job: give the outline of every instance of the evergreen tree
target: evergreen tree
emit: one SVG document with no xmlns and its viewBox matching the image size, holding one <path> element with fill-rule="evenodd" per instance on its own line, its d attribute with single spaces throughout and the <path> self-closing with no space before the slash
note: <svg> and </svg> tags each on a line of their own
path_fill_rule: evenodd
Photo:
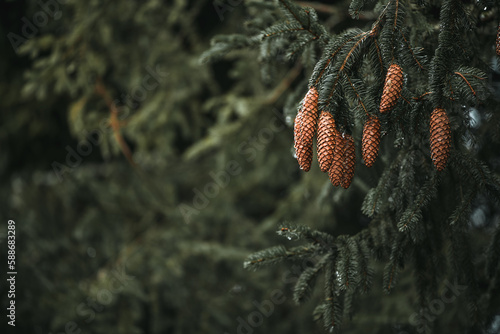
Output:
<svg viewBox="0 0 500 334">
<path fill-rule="evenodd" d="M 498 25 L 498 3 L 490 1 L 359 1 L 313 2 L 282 0 L 125 1 L 29 0 L 3 2 L 0 14 L 0 74 L 0 221 L 0 262 L 7 264 L 7 221 L 16 223 L 16 328 L 1 321 L 2 333 L 303 333 L 341 330 L 354 333 L 497 332 L 499 307 L 499 129 L 497 56 L 493 52 Z M 1 281 L 1 308 L 7 310 L 9 285 Z M 272 265 L 273 270 L 246 271 Z"/>
<path fill-rule="evenodd" d="M 311 204 L 305 198 L 317 196 L 322 205 L 330 205 L 339 210 L 359 196 L 365 199 L 337 213 L 331 223 L 337 225 L 333 233 L 316 230 L 313 216 L 297 219 L 290 213 L 293 224 L 283 223 L 277 233 L 291 240 L 302 240 L 298 245 L 272 247 L 249 255 L 244 267 L 253 270 L 285 261 L 298 265 L 300 273 L 294 288 L 294 300 L 299 304 L 309 299 L 320 276 L 323 282 L 322 298 L 315 299 L 314 319 L 321 319 L 326 330 L 338 330 L 367 300 L 362 296 L 375 288 L 394 294 L 402 283 L 411 285 L 412 294 L 406 302 L 415 312 L 401 325 L 404 330 L 420 332 L 444 332 L 452 329 L 479 333 L 490 327 L 499 311 L 499 241 L 498 206 L 500 198 L 498 167 L 500 117 L 496 87 L 497 60 L 494 50 L 498 11 L 498 2 L 445 0 L 432 2 L 397 0 L 375 2 L 352 0 L 347 11 L 353 19 L 358 19 L 366 11 L 377 13 L 377 18 L 347 28 L 336 25 L 335 14 L 319 16 L 315 9 L 287 0 L 272 1 L 252 1 L 247 4 L 251 16 L 248 34 L 214 37 L 212 48 L 203 55 L 207 59 L 217 59 L 232 50 L 251 48 L 260 50 L 262 74 L 271 76 L 276 59 L 272 55 L 284 53 L 290 64 L 304 69 L 304 76 L 298 79 L 284 110 L 291 127 L 294 118 L 295 153 L 300 167 L 305 173 L 311 169 L 314 136 L 318 140 L 317 156 L 321 170 L 328 173 L 332 186 L 349 188 L 354 176 L 354 183 L 348 191 L 331 187 L 302 190 L 304 201 L 291 212 L 309 211 Z M 490 212 L 489 220 L 478 216 L 484 210 Z M 370 221 L 364 219 L 355 211 L 361 211 Z M 327 178 L 316 173 L 311 178 Z M 437 316 L 446 311 L 448 317 Z M 321 11 L 322 5 L 314 4 Z"/>
</svg>

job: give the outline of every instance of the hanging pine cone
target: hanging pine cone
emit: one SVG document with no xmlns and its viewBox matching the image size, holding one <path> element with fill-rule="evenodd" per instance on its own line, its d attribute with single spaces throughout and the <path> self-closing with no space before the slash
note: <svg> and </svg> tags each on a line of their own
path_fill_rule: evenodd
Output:
<svg viewBox="0 0 500 334">
<path fill-rule="evenodd" d="M 339 132 L 335 127 L 335 121 L 332 115 L 328 112 L 322 111 L 319 118 L 318 127 L 317 147 L 318 159 L 319 165 L 322 172 L 328 171 L 331 165 L 334 156 L 336 132 Z"/>
<path fill-rule="evenodd" d="M 354 174 L 356 157 L 355 154 L 355 146 L 353 136 L 346 134 L 344 139 L 345 141 L 344 161 L 343 176 L 341 182 L 341 186 L 345 189 L 349 188 L 353 178 Z"/>
<path fill-rule="evenodd" d="M 353 136 L 346 134 L 340 134 L 340 132 L 336 131 L 335 140 L 335 151 L 332 163 L 329 170 L 329 179 L 334 186 L 341 186 L 346 189 L 350 186 L 354 173 L 356 157 L 355 156 L 355 148 Z"/>
<path fill-rule="evenodd" d="M 311 87 L 305 97 L 302 108 L 296 116 L 294 128 L 295 142 L 295 149 L 300 168 L 307 172 L 309 171 L 312 163 L 313 139 L 316 130 L 318 111 L 317 105 L 318 101 L 318 93 L 315 87 Z"/>
<path fill-rule="evenodd" d="M 499 57 L 500 55 L 500 22 L 497 29 L 496 47 L 496 53 Z"/>
<path fill-rule="evenodd" d="M 380 122 L 378 118 L 370 115 L 367 120 L 365 124 L 363 129 L 362 142 L 362 155 L 364 162 L 367 167 L 371 167 L 374 163 L 378 155 L 380 140 Z"/>
<path fill-rule="evenodd" d="M 430 135 L 431 155 L 434 166 L 438 171 L 442 171 L 445 167 L 449 156 L 450 151 L 451 133 L 449 119 L 444 108 L 435 108 L 431 114 L 430 127 Z"/>
<path fill-rule="evenodd" d="M 392 64 L 389 68 L 386 77 L 384 85 L 383 94 L 381 99 L 380 108 L 380 112 L 383 113 L 390 111 L 396 104 L 398 99 L 401 95 L 403 84 L 403 74 L 402 70 L 400 66 L 396 64 Z"/>
<path fill-rule="evenodd" d="M 341 135 L 339 131 L 335 131 L 335 147 L 333 159 L 330 168 L 328 172 L 329 178 L 331 182 L 334 186 L 339 186 L 342 180 L 344 171 L 343 172 L 344 164 L 344 155 L 346 143 L 344 139 L 342 133 Z"/>
</svg>

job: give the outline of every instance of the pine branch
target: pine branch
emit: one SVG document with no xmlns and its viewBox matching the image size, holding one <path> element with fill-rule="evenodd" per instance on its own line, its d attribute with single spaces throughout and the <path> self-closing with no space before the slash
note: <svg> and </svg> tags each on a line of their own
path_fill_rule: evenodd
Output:
<svg viewBox="0 0 500 334">
<path fill-rule="evenodd" d="M 444 0 L 442 5 L 440 14 L 441 26 L 442 28 L 438 37 L 438 44 L 431 62 L 431 68 L 429 74 L 429 81 L 432 93 L 434 93 L 431 97 L 435 107 L 443 104 L 443 97 L 446 97 L 444 93 L 444 86 L 447 81 L 446 77 L 453 67 L 454 64 L 457 60 L 457 54 L 454 53 L 455 47 L 455 39 L 461 35 L 457 28 L 457 20 L 460 15 L 460 11 L 461 4 L 456 0 Z"/>
<path fill-rule="evenodd" d="M 460 203 L 456 209 L 450 217 L 450 225 L 454 225 L 460 221 L 462 228 L 466 228 L 466 224 L 468 223 L 470 216 L 471 210 L 471 206 L 474 199 L 477 195 L 477 187 L 473 186 L 470 186 L 466 194 L 462 199 Z"/>
<path fill-rule="evenodd" d="M 363 109 L 365 112 L 366 116 L 369 116 L 369 114 L 363 102 L 361 97 L 358 93 L 357 89 L 355 87 L 347 74 L 345 74 L 346 78 L 348 79 L 349 83 L 353 90 L 356 96 L 359 103 L 363 108 Z"/>
<path fill-rule="evenodd" d="M 424 68 L 420 61 L 417 58 L 413 49 L 408 41 L 404 35 L 402 31 L 401 30 L 401 35 L 408 51 L 410 52 L 412 57 L 414 61 L 422 71 Z"/>
<path fill-rule="evenodd" d="M 318 84 L 329 65 L 336 59 L 336 57 L 346 44 L 352 41 L 356 38 L 365 33 L 363 32 L 359 33 L 355 36 L 351 36 L 353 32 L 348 32 L 342 36 L 338 38 L 332 38 L 329 43 L 325 49 L 325 53 L 329 57 L 323 56 L 322 58 L 317 64 L 311 76 L 310 85 L 315 86 Z"/>
<path fill-rule="evenodd" d="M 488 247 L 486 251 L 486 260 L 487 258 L 486 267 L 486 273 L 489 278 L 493 279 L 494 277 L 499 275 L 500 271 L 500 224 L 497 224 L 495 231 Z"/>
<path fill-rule="evenodd" d="M 468 86 L 474 96 L 476 96 L 476 93 L 472 86 L 462 73 L 458 72 L 455 72 L 453 73 L 461 77 L 465 82 Z"/>
<path fill-rule="evenodd" d="M 327 253 L 312 267 L 306 268 L 300 275 L 294 287 L 294 291 L 293 298 L 296 303 L 300 304 L 309 299 L 315 284 L 316 279 L 320 273 L 324 268 L 326 264 L 331 258 L 331 254 Z"/>
<path fill-rule="evenodd" d="M 366 215 L 373 218 L 375 214 L 380 212 L 379 201 L 381 199 L 382 195 L 387 193 L 387 190 L 390 186 L 391 182 L 403 159 L 407 153 L 401 150 L 398 155 L 392 162 L 389 168 L 386 168 L 383 173 L 378 182 L 377 186 L 369 191 L 363 202 L 362 208 L 362 212 Z"/>
<path fill-rule="evenodd" d="M 282 227 L 277 233 L 282 236 L 290 240 L 305 240 L 310 241 L 313 245 L 317 245 L 321 246 L 324 250 L 336 250 L 335 239 L 332 235 L 317 230 L 313 230 L 309 227 L 300 225 L 298 226 L 286 226 Z"/>
<path fill-rule="evenodd" d="M 421 223 L 422 217 L 422 210 L 429 202 L 431 198 L 435 195 L 438 179 L 437 173 L 434 173 L 430 179 L 423 186 L 414 202 L 403 214 L 397 226 L 398 226 L 399 231 L 404 232 L 411 231 L 415 229 L 417 224 Z"/>
<path fill-rule="evenodd" d="M 406 242 L 407 238 L 404 234 L 399 234 L 393 241 L 389 261 L 386 265 L 384 270 L 383 285 L 384 290 L 386 293 L 390 293 L 396 285 L 399 274 L 399 269 L 404 266 L 404 259 Z"/>
<path fill-rule="evenodd" d="M 129 147 L 125 141 L 120 131 L 121 127 L 124 123 L 119 121 L 118 116 L 118 110 L 115 104 L 112 100 L 111 96 L 100 78 L 98 78 L 96 82 L 96 87 L 95 89 L 96 93 L 102 97 L 110 111 L 110 124 L 113 131 L 114 137 L 127 161 L 133 168 L 139 168 L 133 159 L 131 151 Z"/>
<path fill-rule="evenodd" d="M 325 267 L 325 303 L 321 305 L 320 314 L 323 319 L 324 325 L 325 330 L 330 331 L 334 329 L 338 329 L 342 323 L 343 306 L 339 301 L 340 296 L 337 296 L 335 289 L 336 273 L 335 268 L 337 259 L 335 255 L 331 254 L 330 258 Z"/>
<path fill-rule="evenodd" d="M 248 256 L 247 260 L 244 263 L 244 268 L 250 270 L 256 270 L 266 266 L 276 265 L 286 260 L 298 260 L 302 258 L 311 258 L 317 250 L 313 247 L 302 246 L 288 250 L 283 246 L 276 246 L 263 250 L 259 251 Z"/>
<path fill-rule="evenodd" d="M 325 28 L 317 22 L 317 18 L 316 14 L 312 8 L 308 9 L 304 9 L 292 2 L 288 0 L 279 0 L 280 3 L 285 9 L 301 26 L 303 29 L 313 35 L 315 39 L 319 40 L 323 38 L 327 35 Z"/>
<path fill-rule="evenodd" d="M 274 104 L 291 85 L 300 74 L 303 67 L 301 63 L 296 63 L 294 67 L 290 70 L 283 80 L 278 84 L 264 100 L 264 104 L 270 105 Z"/>
</svg>

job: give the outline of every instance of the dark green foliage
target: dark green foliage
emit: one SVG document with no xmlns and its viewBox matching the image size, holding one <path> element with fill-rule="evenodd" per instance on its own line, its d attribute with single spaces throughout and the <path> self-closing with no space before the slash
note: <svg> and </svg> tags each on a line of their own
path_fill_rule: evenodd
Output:
<svg viewBox="0 0 500 334">
<path fill-rule="evenodd" d="M 292 45 L 291 53 L 298 56 L 300 49 L 316 50 L 291 59 L 308 70 L 311 63 L 315 63 L 287 98 L 286 116 L 293 118 L 299 102 L 309 87 L 315 86 L 319 93 L 319 109 L 331 112 L 340 131 L 352 134 L 359 144 L 361 128 L 368 114 L 380 117 L 383 136 L 378 167 L 370 172 L 357 166 L 354 181 L 356 189 L 343 193 L 339 189 L 331 194 L 331 203 L 324 199 L 328 192 L 324 187 L 318 194 L 319 202 L 339 210 L 356 196 L 365 196 L 362 205 L 348 207 L 371 218 L 368 226 L 359 227 L 359 216 L 337 213 L 331 237 L 304 238 L 303 231 L 311 234 L 319 218 L 301 205 L 309 216 L 300 223 L 312 226 L 307 229 L 285 225 L 280 232 L 292 240 L 305 239 L 312 265 L 303 268 L 294 290 L 294 300 L 301 303 L 313 295 L 313 287 L 320 273 L 325 279 L 324 297 L 314 312 L 314 319 L 322 319 L 327 330 L 339 329 L 344 320 L 351 317 L 359 299 L 377 282 L 381 282 L 383 291 L 393 294 L 403 282 L 407 289 L 408 280 L 412 281 L 418 309 L 426 309 L 439 298 L 444 283 L 454 281 L 467 286 L 467 292 L 459 297 L 468 305 L 466 309 L 453 305 L 455 315 L 469 311 L 469 317 L 460 323 L 463 328 L 475 329 L 490 325 L 498 305 L 498 297 L 490 294 L 492 284 L 498 275 L 498 223 L 490 219 L 481 229 L 472 218 L 476 200 L 480 194 L 488 194 L 488 205 L 498 215 L 499 192 L 498 169 L 498 139 L 495 150 L 480 140 L 490 138 L 486 131 L 498 126 L 498 92 L 494 93 L 491 76 L 496 69 L 489 66 L 494 53 L 496 22 L 477 18 L 485 5 L 489 11 L 498 4 L 492 2 L 475 4 L 453 0 L 427 2 L 400 0 L 374 2 L 358 0 L 348 1 L 343 8 L 352 18 L 361 19 L 364 10 L 377 12 L 377 19 L 340 31 L 319 27 L 324 24 L 311 9 L 298 7 L 293 1 L 279 0 L 285 19 L 263 29 L 263 45 Z M 444 107 L 451 120 L 451 156 L 444 171 L 438 173 L 432 164 L 429 146 L 429 120 L 432 109 Z M 404 76 L 403 91 L 394 109 L 381 116 L 378 110 L 387 69 L 393 62 L 401 66 Z M 418 331 L 438 331 L 446 322 L 432 318 Z M 249 256 L 249 261 L 258 256 L 260 262 L 274 261 L 272 249 Z M 488 235 L 487 229 L 495 229 L 487 250 L 477 244 Z M 293 248 L 279 250 L 289 261 L 294 262 Z M 484 117 L 473 124 L 474 110 Z M 312 172 L 312 176 L 303 176 L 312 184 L 312 179 L 322 177 Z M 310 193 L 313 185 L 296 190 Z M 487 266 L 478 264 L 484 255 Z M 266 39 L 282 36 L 269 44 Z M 296 256 L 303 261 L 303 254 L 298 252 Z"/>
<path fill-rule="evenodd" d="M 500 307 L 500 166 L 500 92 L 498 60 L 494 52 L 499 7 L 496 1 L 416 0 L 294 1 L 290 0 L 210 1 L 60 1 L 61 18 L 50 20 L 16 49 L 4 38 L 1 53 L 0 104 L 0 216 L 3 222 L 13 218 L 17 224 L 18 295 L 16 299 L 19 333 L 61 333 L 74 323 L 82 333 L 312 333 L 316 332 L 383 333 L 492 333 L 497 330 Z M 293 156 L 293 120 L 309 87 L 318 88 L 321 109 L 332 113 L 340 132 L 353 135 L 358 160 L 350 189 L 335 189 L 314 162 L 309 174 L 300 171 Z M 451 121 L 451 153 L 445 169 L 436 173 L 429 152 L 429 117 L 435 107 L 444 107 Z M 22 35 L 23 21 L 41 10 L 39 1 L 8 1 L 0 13 L 0 31 L 5 38 L 10 32 Z M 380 118 L 382 139 L 378 159 L 370 169 L 360 163 L 362 127 L 369 114 Z M 402 67 L 404 82 L 401 96 L 388 114 L 378 112 L 387 71 L 394 62 Z M 68 159 L 68 148 L 76 152 L 96 129 L 101 136 L 88 155 Z M 94 318 L 90 319 L 89 300 L 98 302 Z M 123 284 L 111 292 L 120 272 Z"/>
</svg>

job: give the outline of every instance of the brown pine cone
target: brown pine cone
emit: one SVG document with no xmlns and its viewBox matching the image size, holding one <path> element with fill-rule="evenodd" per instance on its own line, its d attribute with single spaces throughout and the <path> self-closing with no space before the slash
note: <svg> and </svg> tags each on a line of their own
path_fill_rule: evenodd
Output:
<svg viewBox="0 0 500 334">
<path fill-rule="evenodd" d="M 400 66 L 396 64 L 392 64 L 389 68 L 386 77 L 384 85 L 383 94 L 381 99 L 380 108 L 380 112 L 383 113 L 390 111 L 396 104 L 398 99 L 401 95 L 403 84 L 403 74 L 402 70 Z"/>
<path fill-rule="evenodd" d="M 367 167 L 371 167 L 374 163 L 378 155 L 380 140 L 380 122 L 378 118 L 370 115 L 367 120 L 365 124 L 363 129 L 362 142 L 362 155 L 364 162 Z"/>
<path fill-rule="evenodd" d="M 353 178 L 354 174 L 356 157 L 355 152 L 355 146 L 353 136 L 346 134 L 344 139 L 345 143 L 344 160 L 343 176 L 341 180 L 341 186 L 345 189 L 349 188 Z"/>
<path fill-rule="evenodd" d="M 342 134 L 338 131 L 336 131 L 335 136 L 335 147 L 333 159 L 330 168 L 328 172 L 329 178 L 331 182 L 334 186 L 339 186 L 342 180 L 344 172 L 344 154 L 346 145 L 346 141 L 344 139 Z"/>
<path fill-rule="evenodd" d="M 442 171 L 445 167 L 450 153 L 451 133 L 449 119 L 444 109 L 438 107 L 433 110 L 430 121 L 430 137 L 431 155 L 434 166 L 438 171 Z"/>
<path fill-rule="evenodd" d="M 298 127 L 295 132 L 295 151 L 300 168 L 307 172 L 311 168 L 314 132 L 316 131 L 316 126 L 318 118 L 318 92 L 315 87 L 311 87 L 307 93 L 301 108 L 295 120 L 298 121 Z"/>
<path fill-rule="evenodd" d="M 333 160 L 335 147 L 335 138 L 337 130 L 335 126 L 335 121 L 332 115 L 328 112 L 322 111 L 319 120 L 318 125 L 317 146 L 318 160 L 321 171 L 324 172 L 328 171 L 330 167 Z"/>
<path fill-rule="evenodd" d="M 312 161 L 313 139 L 316 129 L 318 114 L 318 110 L 317 106 L 318 100 L 318 93 L 315 87 L 311 87 L 305 97 L 303 103 L 303 105 L 296 118 L 296 124 L 298 127 L 294 129 L 296 155 L 300 168 L 307 172 L 310 170 Z"/>
<path fill-rule="evenodd" d="M 499 57 L 500 55 L 500 22 L 497 29 L 496 47 L 496 53 Z"/>
</svg>

